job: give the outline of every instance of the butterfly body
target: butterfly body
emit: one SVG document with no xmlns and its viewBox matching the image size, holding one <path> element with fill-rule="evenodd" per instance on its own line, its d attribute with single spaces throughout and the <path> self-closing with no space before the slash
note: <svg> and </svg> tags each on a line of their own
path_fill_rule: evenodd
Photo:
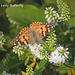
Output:
<svg viewBox="0 0 75 75">
<path fill-rule="evenodd" d="M 33 43 L 38 42 L 43 38 L 50 32 L 54 25 L 54 23 L 53 22 L 49 23 L 48 23 L 35 22 L 31 24 L 30 27 L 26 27 L 23 29 L 21 31 L 16 38 L 11 41 L 11 44 L 16 45 L 25 45 Z"/>
</svg>

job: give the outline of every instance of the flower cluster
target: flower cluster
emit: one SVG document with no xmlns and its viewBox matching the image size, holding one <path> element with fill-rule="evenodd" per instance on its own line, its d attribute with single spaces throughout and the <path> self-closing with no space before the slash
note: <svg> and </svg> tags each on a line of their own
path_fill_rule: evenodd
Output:
<svg viewBox="0 0 75 75">
<path fill-rule="evenodd" d="M 48 43 L 48 44 L 52 42 L 56 43 L 54 42 L 56 42 L 56 37 L 55 30 L 52 30 L 49 35 L 49 37 L 48 35 L 46 39 L 46 43 Z"/>
<path fill-rule="evenodd" d="M 1 48 L 2 46 L 5 42 L 5 39 L 2 37 L 4 36 L 3 32 L 0 32 L 0 44 Z"/>
<path fill-rule="evenodd" d="M 27 75 L 33 75 L 34 74 L 33 69 L 29 64 L 29 66 L 27 65 L 26 71 Z"/>
<path fill-rule="evenodd" d="M 49 7 L 48 8 L 47 7 L 45 11 L 46 17 L 44 18 L 47 18 L 48 23 L 53 22 L 54 22 L 56 26 L 57 24 L 57 22 L 61 22 L 59 14 L 53 9 L 55 8 Z"/>
<path fill-rule="evenodd" d="M 54 25 L 58 25 L 58 23 L 64 21 L 68 21 L 70 18 L 69 14 L 70 16 L 70 11 L 69 13 L 70 9 L 69 11 L 67 4 L 65 3 L 61 0 L 57 0 L 58 12 L 58 13 L 53 9 L 55 8 L 50 7 L 46 8 L 45 12 L 46 16 L 45 18 L 47 18 L 48 23 L 53 22 L 56 24 Z M 60 14 L 60 15 L 59 16 L 59 14 Z"/>
<path fill-rule="evenodd" d="M 61 20 L 66 21 L 68 21 L 70 18 L 69 14 L 70 14 L 69 10 L 70 11 L 66 3 L 63 2 L 63 0 L 57 0 L 58 12 L 59 12 L 61 17 L 60 16 Z"/>
<path fill-rule="evenodd" d="M 13 53 L 14 51 L 16 55 L 17 53 L 19 57 L 20 55 L 24 54 L 24 50 L 27 48 L 23 45 L 18 45 L 13 47 Z"/>
<path fill-rule="evenodd" d="M 49 57 L 48 53 L 45 49 L 43 50 L 39 49 L 40 55 L 41 57 L 42 55 L 43 59 L 47 60 Z"/>
<path fill-rule="evenodd" d="M 31 51 L 32 54 L 36 56 L 36 57 L 40 59 L 45 59 L 43 58 L 47 59 L 48 58 L 48 54 L 46 50 L 40 45 L 42 44 L 37 45 L 36 43 L 33 45 L 29 45 L 29 47 Z"/>
<path fill-rule="evenodd" d="M 69 49 L 67 47 L 66 49 L 61 46 L 57 47 L 55 51 L 50 53 L 52 54 L 49 56 L 49 61 L 50 63 L 61 64 L 61 63 L 64 64 L 68 57 L 69 53 L 67 50 Z"/>
<path fill-rule="evenodd" d="M 37 57 L 37 58 L 42 59 L 49 59 L 50 64 L 51 63 L 59 64 L 63 63 L 61 64 L 65 63 L 65 62 L 67 59 L 69 54 L 68 49 L 68 48 L 65 49 L 64 47 L 60 46 L 59 45 L 54 52 L 53 50 L 50 54 L 47 52 L 48 51 L 44 49 L 40 44 L 38 46 L 36 43 L 33 45 L 29 45 L 29 47 L 31 51 L 31 53 Z"/>
<path fill-rule="evenodd" d="M 0 32 L 0 50 L 2 51 L 6 51 L 6 49 L 2 46 L 5 44 L 6 40 L 4 37 L 4 36 L 3 32 Z"/>
</svg>

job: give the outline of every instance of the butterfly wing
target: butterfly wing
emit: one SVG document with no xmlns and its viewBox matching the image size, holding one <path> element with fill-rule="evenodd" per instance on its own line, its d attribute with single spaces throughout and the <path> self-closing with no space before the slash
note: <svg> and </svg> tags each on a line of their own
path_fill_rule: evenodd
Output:
<svg viewBox="0 0 75 75">
<path fill-rule="evenodd" d="M 53 22 L 49 23 L 43 23 L 39 22 L 35 22 L 30 25 L 31 32 L 32 30 L 33 35 L 37 40 L 38 42 L 50 32 L 54 25 L 54 23 Z"/>
<path fill-rule="evenodd" d="M 39 32 L 41 35 L 41 37 L 45 37 L 51 30 L 54 26 L 54 23 L 52 22 L 50 23 L 42 23 L 40 24 L 40 28 Z"/>
<path fill-rule="evenodd" d="M 30 28 L 26 27 L 25 28 L 21 30 L 21 31 L 16 38 L 11 41 L 11 44 L 16 45 L 28 45 L 26 44 L 30 43 L 29 38 L 29 33 L 30 29 L 29 31 Z"/>
</svg>

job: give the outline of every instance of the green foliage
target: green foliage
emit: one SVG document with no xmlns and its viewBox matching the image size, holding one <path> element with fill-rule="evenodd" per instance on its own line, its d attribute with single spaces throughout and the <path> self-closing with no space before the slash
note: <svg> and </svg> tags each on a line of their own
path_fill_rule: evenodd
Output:
<svg viewBox="0 0 75 75">
<path fill-rule="evenodd" d="M 56 4 L 56 0 L 44 0 L 45 4 L 47 5 L 54 4 L 55 5 Z"/>
<path fill-rule="evenodd" d="M 29 57 L 27 57 L 25 61 L 24 65 L 28 65 L 27 64 L 29 60 Z"/>
<path fill-rule="evenodd" d="M 70 28 L 71 27 L 75 27 L 75 16 L 71 17 L 71 19 L 69 21 Z"/>
<path fill-rule="evenodd" d="M 16 52 L 14 53 L 19 55 L 18 56 L 19 60 L 24 60 L 25 61 L 24 65 L 27 65 L 30 58 L 33 58 L 35 56 L 32 56 L 30 51 L 27 49 L 29 48 L 24 45 L 20 45 L 18 46 L 14 46 L 13 48 L 13 52 Z"/>
<path fill-rule="evenodd" d="M 69 13 L 70 15 L 70 11 L 66 3 L 64 2 L 62 1 L 64 0 L 57 0 L 57 2 L 58 12 L 60 13 L 62 21 L 63 20 L 64 21 L 68 21 L 70 18 Z"/>
<path fill-rule="evenodd" d="M 39 70 L 37 69 L 34 70 L 34 75 L 39 75 Z"/>
<path fill-rule="evenodd" d="M 6 58 L 2 59 L 1 63 L 0 64 L 0 71 L 5 70 L 6 70 L 6 67 L 9 62 L 10 58 L 10 55 L 8 54 L 6 54 Z"/>
<path fill-rule="evenodd" d="M 58 69 L 57 67 L 57 71 L 62 72 L 60 71 L 65 71 L 69 74 L 67 75 L 71 74 L 69 75 L 73 74 L 74 75 L 75 73 L 75 66 L 71 66 L 61 65 Z"/>
<path fill-rule="evenodd" d="M 8 3 L 12 3 L 16 0 L 4 0 Z"/>
<path fill-rule="evenodd" d="M 2 73 L 4 71 L 8 71 L 8 73 L 10 69 L 11 73 L 16 73 L 17 73 L 17 67 L 23 63 L 25 62 L 21 60 L 22 61 L 19 61 L 17 56 L 11 52 L 8 54 L 8 52 L 2 60 L 0 64 L 0 72 Z M 13 72 L 13 69 L 15 69 L 15 71 Z M 16 67 L 16 68 L 15 68 L 15 67 Z"/>
<path fill-rule="evenodd" d="M 49 54 L 50 51 L 49 46 L 47 44 L 43 43 L 40 44 L 44 47 L 45 51 L 46 49 Z"/>
<path fill-rule="evenodd" d="M 39 73 L 40 73 L 45 69 L 48 64 L 48 60 L 42 59 L 39 64 L 39 67 L 34 70 L 34 75 L 39 75 Z"/>
<path fill-rule="evenodd" d="M 49 53 L 55 50 L 54 45 L 57 45 L 55 44 L 56 40 L 56 35 L 54 30 L 52 29 L 50 33 L 48 35 L 46 39 L 46 45 L 45 43 L 41 43 L 41 44 L 48 53 Z"/>
<path fill-rule="evenodd" d="M 75 0 L 65 0 L 63 1 L 67 3 L 69 8 L 70 8 L 71 11 L 75 10 L 74 6 L 75 8 Z"/>
<path fill-rule="evenodd" d="M 1 1 L 0 2 L 4 4 L 14 3 L 15 0 L 3 0 Z"/>
<path fill-rule="evenodd" d="M 46 19 L 44 18 L 45 16 L 43 10 L 41 10 L 38 8 L 32 5 L 25 5 L 22 7 L 18 6 L 20 7 L 13 7 L 7 8 L 6 13 L 8 14 L 8 18 L 10 18 L 20 24 L 23 25 L 27 26 L 28 25 L 31 23 L 36 21 L 41 22 L 46 22 Z"/>
<path fill-rule="evenodd" d="M 48 60 L 42 59 L 39 64 L 39 69 L 41 73 L 41 69 L 43 68 L 43 69 L 47 66 L 48 62 Z"/>
</svg>

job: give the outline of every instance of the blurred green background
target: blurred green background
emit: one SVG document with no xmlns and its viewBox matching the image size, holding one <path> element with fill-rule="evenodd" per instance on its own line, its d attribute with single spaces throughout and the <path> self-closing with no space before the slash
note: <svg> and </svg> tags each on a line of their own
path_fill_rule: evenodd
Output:
<svg viewBox="0 0 75 75">
<path fill-rule="evenodd" d="M 8 72 L 13 74 L 13 73 L 17 74 L 18 73 L 20 74 L 22 70 L 25 71 L 24 61 L 19 61 L 17 55 L 12 52 L 12 45 L 10 45 L 10 41 L 17 36 L 17 35 L 21 29 L 28 26 L 33 22 L 47 22 L 45 18 L 45 16 L 44 11 L 46 7 L 54 7 L 55 10 L 58 10 L 56 0 L 0 0 L 0 32 L 1 30 L 4 34 L 4 38 L 6 39 L 6 42 L 4 46 L 3 47 L 7 50 L 5 51 L 1 51 L 0 49 L 0 63 L 1 61 L 0 68 L 0 72 L 4 71 L 4 70 Z M 62 24 L 59 26 L 57 26 L 55 27 L 57 38 L 58 43 L 62 44 L 64 46 L 69 48 L 69 50 L 72 55 L 72 57 L 74 57 L 75 55 L 75 0 L 63 0 L 68 6 L 70 10 L 71 19 L 70 19 L 68 23 L 64 25 Z M 6 5 L 10 6 L 10 4 L 18 4 L 21 6 L 11 7 L 4 6 L 2 5 Z M 66 75 L 66 72 L 60 72 L 62 73 L 58 73 L 58 75 Z M 51 74 L 51 70 L 48 74 L 48 72 L 43 74 L 46 75 L 46 74 L 49 75 L 50 72 Z M 72 58 L 73 60 L 71 61 L 72 63 L 74 59 L 75 58 L 73 58 Z M 19 4 L 23 4 L 23 8 L 22 5 Z"/>
</svg>

